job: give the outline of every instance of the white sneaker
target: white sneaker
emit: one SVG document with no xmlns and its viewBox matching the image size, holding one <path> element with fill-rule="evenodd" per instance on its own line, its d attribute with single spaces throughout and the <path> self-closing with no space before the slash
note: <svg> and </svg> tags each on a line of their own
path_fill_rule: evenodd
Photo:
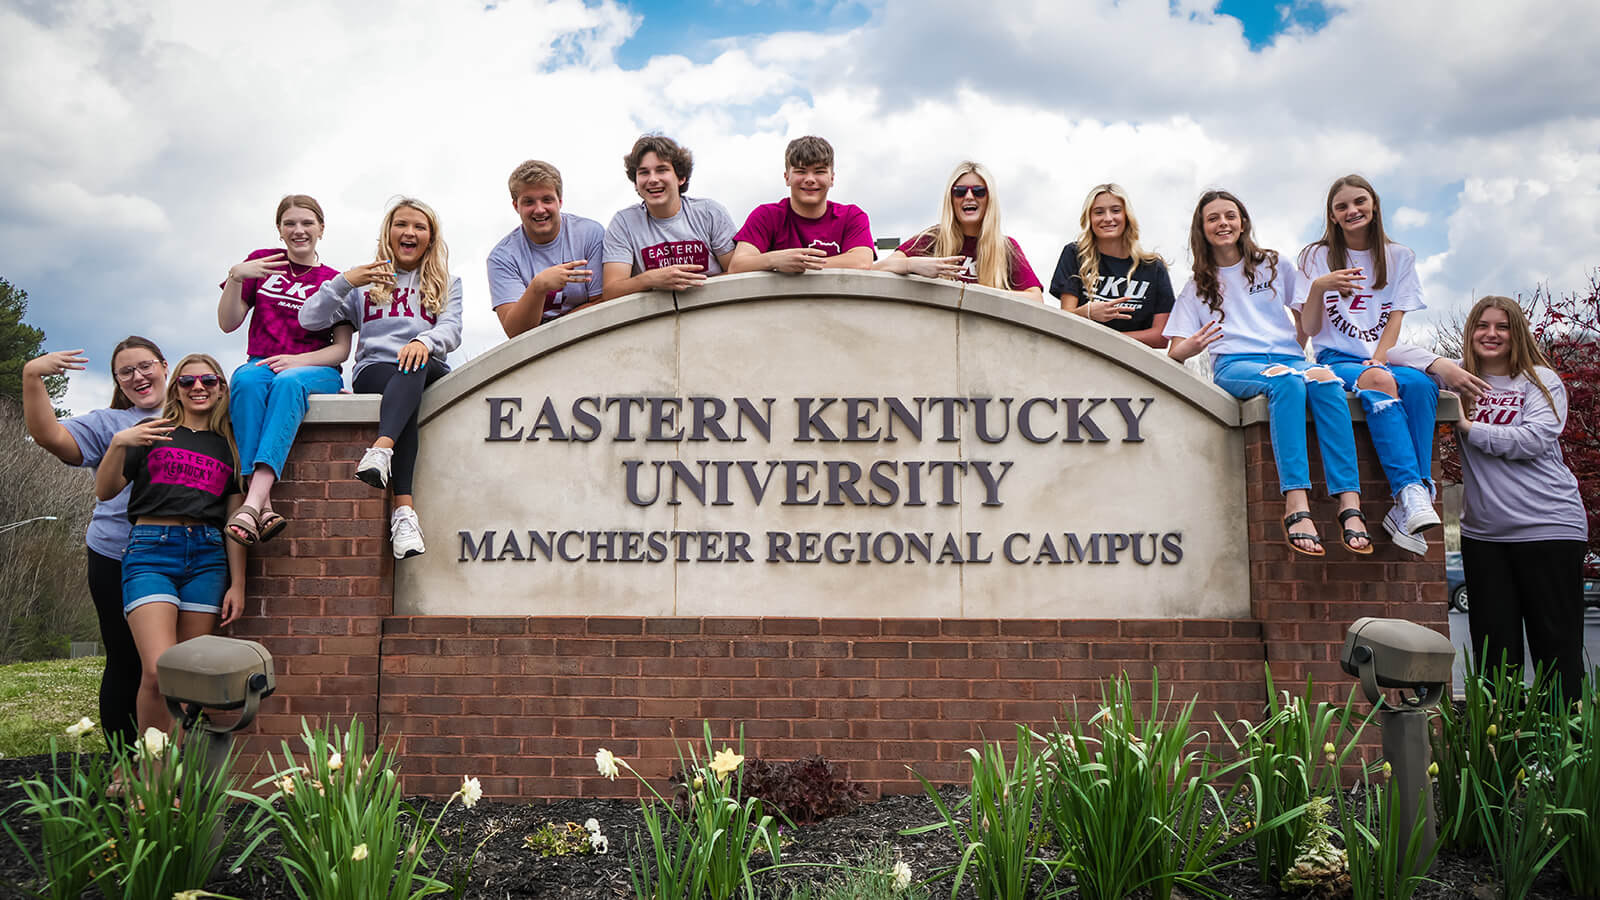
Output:
<svg viewBox="0 0 1600 900">
<path fill-rule="evenodd" d="M 386 487 L 390 477 L 393 448 L 370 447 L 366 450 L 355 471 L 356 478 L 374 487 L 381 489 Z"/>
<path fill-rule="evenodd" d="M 1396 504 L 1386 514 L 1383 521 L 1383 526 L 1396 546 L 1419 556 L 1425 556 L 1428 548 L 1427 538 L 1414 535 L 1404 529 L 1405 517 L 1402 505 Z"/>
<path fill-rule="evenodd" d="M 426 551 L 418 517 L 413 508 L 408 506 L 401 506 L 394 510 L 391 519 L 391 540 L 394 558 L 398 560 L 420 555 Z"/>
<path fill-rule="evenodd" d="M 1429 490 L 1421 482 L 1403 487 L 1398 498 L 1398 505 L 1403 508 L 1405 532 L 1413 535 L 1430 528 L 1441 525 L 1441 521 L 1433 506 Z"/>
</svg>

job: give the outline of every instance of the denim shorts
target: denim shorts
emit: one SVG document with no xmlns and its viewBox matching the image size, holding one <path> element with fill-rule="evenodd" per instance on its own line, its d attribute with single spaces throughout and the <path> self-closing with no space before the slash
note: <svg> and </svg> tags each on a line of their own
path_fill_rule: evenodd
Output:
<svg viewBox="0 0 1600 900">
<path fill-rule="evenodd" d="M 125 614 L 145 604 L 162 602 L 176 605 L 179 610 L 220 614 L 223 595 L 229 584 L 229 572 L 222 533 L 217 527 L 202 525 L 134 525 L 122 561 L 123 606 Z"/>
</svg>

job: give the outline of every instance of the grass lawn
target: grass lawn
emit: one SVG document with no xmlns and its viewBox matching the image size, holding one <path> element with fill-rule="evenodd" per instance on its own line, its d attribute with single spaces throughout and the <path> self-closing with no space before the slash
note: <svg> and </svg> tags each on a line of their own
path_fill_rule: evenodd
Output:
<svg viewBox="0 0 1600 900">
<path fill-rule="evenodd" d="M 16 757 L 49 753 L 49 738 L 55 737 L 60 748 L 71 749 L 72 739 L 65 736 L 65 728 L 85 715 L 98 723 L 98 690 L 104 663 L 103 656 L 0 665 L 0 757 Z M 105 747 L 101 730 L 97 729 L 81 742 L 80 750 L 93 752 L 102 751 Z"/>
</svg>

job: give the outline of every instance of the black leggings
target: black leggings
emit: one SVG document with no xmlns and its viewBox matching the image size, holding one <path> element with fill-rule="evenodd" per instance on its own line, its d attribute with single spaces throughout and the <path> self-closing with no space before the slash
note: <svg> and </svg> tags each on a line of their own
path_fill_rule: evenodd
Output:
<svg viewBox="0 0 1600 900">
<path fill-rule="evenodd" d="M 395 443 L 391 465 L 390 486 L 395 495 L 407 495 L 413 493 L 413 480 L 418 449 L 418 411 L 424 389 L 449 372 L 449 367 L 439 359 L 431 358 L 424 369 L 402 374 L 396 363 L 370 363 L 354 379 L 353 388 L 356 393 L 381 393 L 379 436 L 392 439 Z"/>
<path fill-rule="evenodd" d="M 1461 537 L 1464 574 L 1470 595 L 1469 623 L 1475 656 L 1488 640 L 1487 664 L 1498 664 L 1503 653 L 1508 664 L 1520 667 L 1524 659 L 1523 637 L 1525 628 L 1528 648 L 1535 661 L 1554 674 L 1567 700 L 1577 699 L 1585 669 L 1582 566 L 1587 544 L 1577 540 L 1494 542 Z"/>
<path fill-rule="evenodd" d="M 142 676 L 141 660 L 123 610 L 122 567 L 120 559 L 105 556 L 87 548 L 87 577 L 90 593 L 96 609 L 106 659 L 99 696 L 100 719 L 108 740 L 120 740 L 122 747 L 132 747 L 137 736 L 136 700 Z"/>
</svg>

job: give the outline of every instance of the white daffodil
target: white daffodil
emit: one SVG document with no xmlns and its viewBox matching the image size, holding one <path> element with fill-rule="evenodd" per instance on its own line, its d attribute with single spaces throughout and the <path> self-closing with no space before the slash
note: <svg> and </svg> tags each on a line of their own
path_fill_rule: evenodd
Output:
<svg viewBox="0 0 1600 900">
<path fill-rule="evenodd" d="M 464 806 L 469 809 L 475 806 L 483 797 L 483 791 L 479 781 L 476 777 L 464 778 L 459 791 Z"/>
<path fill-rule="evenodd" d="M 67 726 L 65 730 L 66 735 L 70 737 L 77 738 L 93 730 L 95 726 L 93 721 L 89 717 L 85 716 L 78 721 Z"/>
<path fill-rule="evenodd" d="M 716 753 L 710 763 L 710 767 L 720 778 L 724 778 L 739 767 L 745 759 L 742 755 L 737 754 L 730 748 L 725 747 L 722 751 Z"/>
<path fill-rule="evenodd" d="M 339 771 L 343 766 L 342 755 L 338 752 L 334 752 L 328 759 L 328 769 L 331 771 Z"/>
<path fill-rule="evenodd" d="M 912 871 L 907 863 L 902 860 L 896 862 L 892 869 L 892 887 L 897 892 L 905 891 L 910 885 L 912 878 Z"/>
<path fill-rule="evenodd" d="M 366 843 L 360 843 L 353 850 L 350 858 L 354 861 L 360 861 L 365 860 L 368 856 L 368 848 Z"/>
<path fill-rule="evenodd" d="M 152 726 L 146 729 L 142 741 L 143 748 L 148 755 L 155 756 L 161 755 L 167 745 L 168 740 L 166 733 Z"/>
<path fill-rule="evenodd" d="M 599 774 L 610 780 L 614 780 L 619 774 L 618 760 L 612 752 L 604 748 L 600 748 L 595 755 L 595 760 Z"/>
</svg>

